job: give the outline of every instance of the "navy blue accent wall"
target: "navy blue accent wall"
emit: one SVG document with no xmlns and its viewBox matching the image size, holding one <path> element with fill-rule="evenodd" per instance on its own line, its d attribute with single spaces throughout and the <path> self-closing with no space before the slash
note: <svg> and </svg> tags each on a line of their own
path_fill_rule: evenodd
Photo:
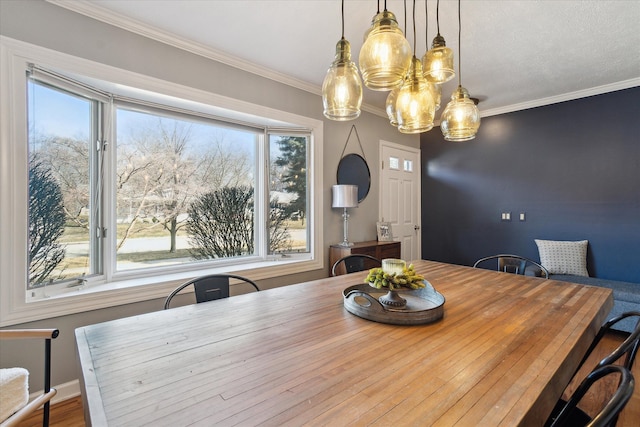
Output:
<svg viewBox="0 0 640 427">
<path fill-rule="evenodd" d="M 640 283 L 640 87 L 496 116 L 483 118 L 478 135 L 474 140 L 460 143 L 445 142 L 438 127 L 421 136 L 422 196 L 422 258 L 470 266 L 481 257 L 501 253 L 519 254 L 540 261 L 534 239 L 561 240 L 588 240 L 588 269 L 591 276 Z M 502 212 L 511 212 L 511 221 L 501 221 Z M 519 213 L 525 213 L 525 221 L 519 221 Z"/>
</svg>

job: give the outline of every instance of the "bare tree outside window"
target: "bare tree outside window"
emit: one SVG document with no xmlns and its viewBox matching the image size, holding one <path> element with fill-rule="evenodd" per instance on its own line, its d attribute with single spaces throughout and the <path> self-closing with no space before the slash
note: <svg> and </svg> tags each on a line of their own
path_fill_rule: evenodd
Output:
<svg viewBox="0 0 640 427">
<path fill-rule="evenodd" d="M 191 245 L 190 252 L 193 258 L 197 260 L 239 256 L 253 254 L 254 250 L 254 224 L 253 201 L 253 189 L 245 186 L 238 187 L 224 187 L 218 190 L 204 194 L 199 198 L 193 201 L 188 212 L 187 228 Z"/>
<path fill-rule="evenodd" d="M 192 202 L 188 212 L 187 229 L 191 246 L 190 251 L 193 258 L 198 260 L 247 255 L 254 254 L 254 192 L 252 188 L 244 186 L 224 187 L 213 192 L 204 194 Z M 287 223 L 289 217 L 285 210 L 279 205 L 277 199 L 270 202 L 269 217 L 269 253 L 274 253 L 278 251 L 288 251 L 291 247 L 291 241 Z"/>
<path fill-rule="evenodd" d="M 42 163 L 33 158 L 29 162 L 29 283 L 34 287 L 42 286 L 50 279 L 51 275 L 63 260 L 65 255 L 65 247 L 58 242 L 64 231 L 65 216 L 62 193 L 50 170 Z"/>
<path fill-rule="evenodd" d="M 118 116 L 124 124 L 119 126 L 118 141 L 117 194 L 118 216 L 118 266 L 125 269 L 161 258 L 165 260 L 186 258 L 190 257 L 190 246 L 188 233 L 185 229 L 190 204 L 207 194 L 222 188 L 245 186 L 254 190 L 253 163 L 256 134 L 234 132 L 198 122 L 193 122 L 171 117 L 122 109 L 118 111 Z M 232 251 L 235 257 L 240 254 Z"/>
<path fill-rule="evenodd" d="M 153 128 L 140 129 L 126 142 L 120 142 L 118 146 L 119 153 L 118 182 L 118 206 L 128 205 L 131 209 L 127 218 L 122 222 L 125 226 L 117 245 L 117 250 L 121 249 L 127 239 L 134 233 L 161 227 L 168 232 L 170 237 L 167 250 L 171 253 L 176 253 L 176 235 L 183 225 L 178 218 L 185 210 L 190 198 L 189 187 L 194 179 L 197 166 L 195 156 L 188 154 L 188 145 L 191 137 L 190 128 L 185 123 L 169 120 L 157 119 L 157 125 Z M 144 223 L 145 218 L 149 220 L 145 226 L 134 230 L 135 224 Z"/>
</svg>

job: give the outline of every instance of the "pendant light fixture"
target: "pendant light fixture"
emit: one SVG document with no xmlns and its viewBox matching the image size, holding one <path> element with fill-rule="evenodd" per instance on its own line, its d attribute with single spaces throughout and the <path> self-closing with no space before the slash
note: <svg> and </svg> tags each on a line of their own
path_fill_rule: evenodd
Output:
<svg viewBox="0 0 640 427">
<path fill-rule="evenodd" d="M 396 107 L 398 95 L 400 91 L 400 87 L 396 87 L 391 91 L 387 97 L 386 101 L 385 110 L 389 119 L 391 125 L 398 128 L 397 114 Z"/>
<path fill-rule="evenodd" d="M 438 84 L 431 83 L 427 81 L 429 84 L 429 89 L 431 90 L 434 101 L 434 105 L 435 111 L 439 110 L 441 106 L 441 86 Z"/>
<path fill-rule="evenodd" d="M 364 84 L 372 90 L 383 91 L 391 90 L 401 84 L 411 62 L 411 48 L 398 25 L 395 15 L 387 10 L 385 0 L 384 11 L 375 15 L 372 21 L 372 26 L 366 34 L 366 38 L 359 54 L 359 64 Z"/>
<path fill-rule="evenodd" d="M 439 110 L 441 106 L 441 85 L 433 83 L 429 85 L 429 89 L 432 91 L 432 95 L 434 99 L 434 105 L 435 111 Z M 428 49 L 428 0 L 425 0 L 425 45 Z M 424 65 L 423 61 L 423 76 L 425 71 Z"/>
<path fill-rule="evenodd" d="M 422 60 L 425 78 L 430 82 L 438 84 L 442 84 L 450 80 L 455 77 L 453 51 L 447 47 L 444 37 L 442 37 L 439 31 L 439 4 L 440 0 L 437 0 L 437 9 L 436 13 L 437 29 L 437 34 L 432 43 L 432 49 L 427 51 Z"/>
<path fill-rule="evenodd" d="M 398 125 L 398 130 L 402 133 L 407 133 L 411 134 L 425 132 L 431 129 L 433 126 L 435 111 L 435 104 L 433 96 L 433 90 L 430 88 L 431 84 L 424 78 L 422 70 L 422 65 L 415 55 L 415 46 L 416 42 L 415 29 L 415 0 L 413 0 L 413 7 L 414 52 L 409 70 L 400 90 L 398 96 L 396 103 L 396 114 Z"/>
<path fill-rule="evenodd" d="M 440 127 L 446 141 L 451 141 L 458 142 L 470 140 L 475 137 L 480 125 L 480 113 L 473 100 L 470 99 L 468 91 L 461 85 L 461 23 L 460 0 L 458 0 L 458 19 L 459 23 L 458 46 L 458 69 L 459 85 L 452 95 L 450 100 L 442 114 Z"/>
<path fill-rule="evenodd" d="M 392 126 L 397 128 L 398 126 L 397 118 L 396 113 L 396 104 L 399 92 L 402 84 L 401 84 L 390 91 L 389 95 L 387 97 L 385 107 L 386 112 L 391 125 Z M 406 0 L 403 1 L 404 9 L 403 7 L 404 15 L 404 28 L 406 34 L 407 26 L 407 15 Z"/>
<path fill-rule="evenodd" d="M 351 52 L 350 43 L 344 38 L 344 0 L 342 0 L 342 37 L 336 45 L 336 51 L 335 58 L 327 72 L 322 86 L 323 112 L 326 117 L 332 120 L 341 121 L 345 121 L 355 119 L 360 116 L 363 92 L 361 82 L 357 67 L 351 59 Z"/>
</svg>

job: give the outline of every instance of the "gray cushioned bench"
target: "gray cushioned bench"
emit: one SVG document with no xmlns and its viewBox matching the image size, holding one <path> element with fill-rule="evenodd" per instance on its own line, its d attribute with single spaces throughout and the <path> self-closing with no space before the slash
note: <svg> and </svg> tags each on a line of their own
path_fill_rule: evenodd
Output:
<svg viewBox="0 0 640 427">
<path fill-rule="evenodd" d="M 607 319 L 607 320 L 628 311 L 640 311 L 640 283 L 635 283 L 618 281 L 589 277 L 570 275 L 550 274 L 549 279 L 576 283 L 609 288 L 613 290 L 614 305 Z M 627 332 L 632 332 L 635 327 L 636 318 L 628 318 L 621 321 L 615 325 L 615 329 Z"/>
</svg>

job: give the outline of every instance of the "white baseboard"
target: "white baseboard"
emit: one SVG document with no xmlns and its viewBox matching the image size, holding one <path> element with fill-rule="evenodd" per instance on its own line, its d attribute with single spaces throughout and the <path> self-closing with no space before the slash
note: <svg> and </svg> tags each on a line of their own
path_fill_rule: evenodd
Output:
<svg viewBox="0 0 640 427">
<path fill-rule="evenodd" d="M 52 398 L 51 403 L 52 404 L 58 403 L 78 396 L 81 394 L 79 384 L 79 380 L 74 380 L 69 382 L 58 385 L 53 386 L 57 391 L 56 395 Z M 43 390 L 30 394 L 30 401 L 39 395 L 43 394 Z"/>
</svg>

